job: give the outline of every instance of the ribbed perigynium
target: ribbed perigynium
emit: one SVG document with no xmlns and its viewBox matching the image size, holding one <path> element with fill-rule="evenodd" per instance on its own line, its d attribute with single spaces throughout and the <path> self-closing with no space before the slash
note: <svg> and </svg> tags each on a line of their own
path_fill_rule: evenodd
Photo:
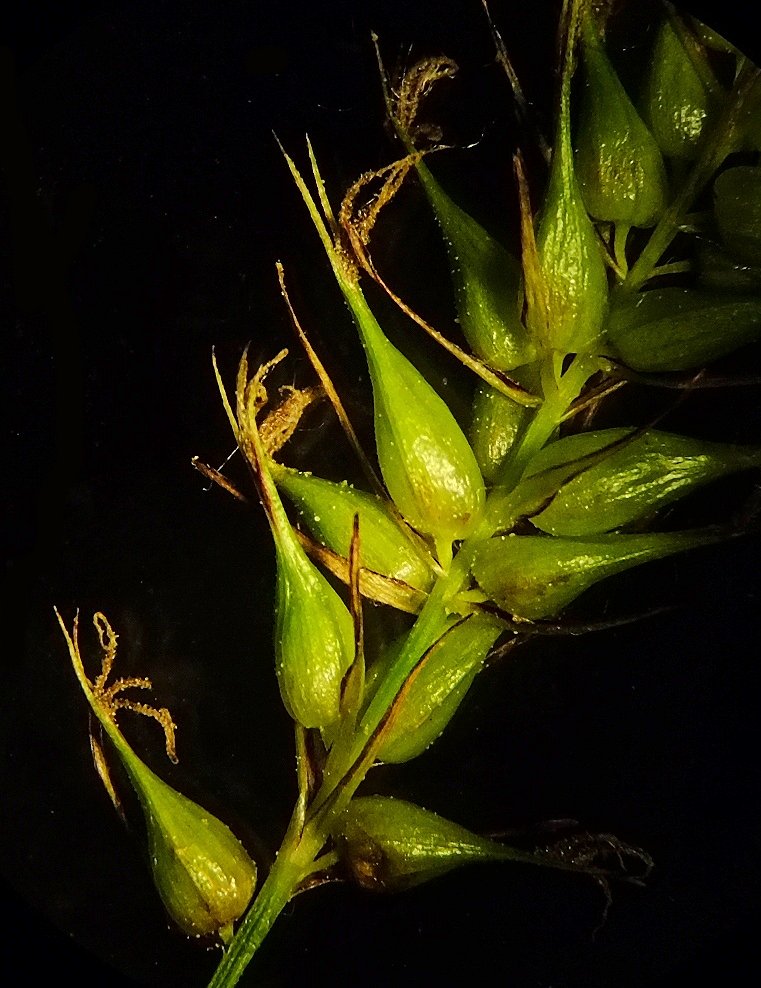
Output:
<svg viewBox="0 0 761 988">
<path fill-rule="evenodd" d="M 286 708 L 295 721 L 307 728 L 325 728 L 338 719 L 342 678 L 354 659 L 354 634 L 352 617 L 342 599 L 307 556 L 293 531 L 270 472 L 269 460 L 260 439 L 256 418 L 261 381 L 268 367 L 263 368 L 249 383 L 247 359 L 245 353 L 239 368 L 237 387 L 237 423 L 234 427 L 239 444 L 252 469 L 273 536 L 276 555 L 276 607 L 275 652 L 276 670 L 282 698 Z"/>
<path fill-rule="evenodd" d="M 542 476 L 551 477 L 562 462 L 568 466 L 567 479 L 552 484 L 554 491 L 542 491 L 539 498 L 547 507 L 530 517 L 533 525 L 549 534 L 575 537 L 601 534 L 648 517 L 656 510 L 670 504 L 701 486 L 732 473 L 761 466 L 761 452 L 758 448 L 716 443 L 663 432 L 651 431 L 632 437 L 633 429 L 609 429 L 565 437 L 545 448 L 535 459 L 522 487 L 536 484 L 539 494 Z M 602 451 L 599 459 L 593 454 Z"/>
<path fill-rule="evenodd" d="M 571 136 L 570 95 L 576 25 L 569 25 L 569 36 L 562 74 L 558 119 L 548 187 L 540 215 L 536 239 L 539 266 L 543 283 L 544 307 L 530 305 L 527 314 L 529 327 L 552 349 L 562 354 L 583 352 L 592 349 L 600 334 L 606 310 L 608 297 L 607 274 L 598 237 L 583 200 L 575 170 Z"/>
<path fill-rule="evenodd" d="M 761 296 L 728 292 L 711 292 L 676 286 L 646 291 L 633 296 L 624 296 L 611 310 L 606 326 L 606 334 L 611 344 L 610 351 L 634 370 L 649 372 L 677 371 L 700 367 L 751 342 L 761 336 Z"/>
<path fill-rule="evenodd" d="M 522 293 L 520 264 L 484 228 L 449 197 L 434 178 L 426 164 L 421 159 L 415 166 L 442 231 L 449 256 L 458 322 L 473 352 L 491 366 L 500 370 L 510 370 L 535 359 L 537 346 L 521 320 Z"/>
<path fill-rule="evenodd" d="M 761 265 L 761 166 L 739 166 L 726 169 L 714 182 L 714 214 L 721 238 L 730 253 L 738 259 L 752 265 Z"/>
<path fill-rule="evenodd" d="M 297 508 L 304 525 L 319 542 L 343 557 L 348 559 L 355 515 L 359 515 L 360 539 L 360 566 L 403 582 L 424 592 L 429 590 L 433 581 L 432 560 L 418 540 L 408 532 L 379 497 L 356 489 L 346 482 L 339 484 L 270 461 L 271 470 L 278 487 Z"/>
<path fill-rule="evenodd" d="M 642 114 L 663 153 L 670 158 L 691 159 L 697 156 L 702 138 L 716 115 L 717 108 L 709 92 L 705 73 L 711 71 L 698 47 L 688 52 L 686 45 L 690 43 L 690 33 L 685 29 L 683 36 L 674 26 L 680 24 L 671 11 L 660 25 L 644 86 L 641 104 Z M 703 77 L 699 70 L 702 61 Z"/>
<path fill-rule="evenodd" d="M 338 822 L 334 835 L 341 857 L 354 879 L 360 886 L 377 891 L 398 891 L 435 878 L 463 865 L 480 861 L 530 860 L 531 856 L 470 832 L 463 827 L 410 802 L 389 797 L 369 796 L 354 798 Z"/>
<path fill-rule="evenodd" d="M 373 390 L 376 449 L 383 479 L 400 513 L 417 530 L 434 538 L 442 563 L 446 563 L 453 541 L 465 538 L 473 529 L 482 511 L 485 498 L 484 485 L 473 451 L 447 405 L 409 360 L 386 338 L 359 290 L 355 288 L 347 297 L 354 314 L 367 358 Z"/>
<path fill-rule="evenodd" d="M 376 451 L 385 484 L 401 515 L 418 531 L 433 538 L 442 565 L 448 565 L 453 541 L 464 538 L 472 531 L 482 511 L 485 499 L 484 483 L 471 447 L 447 405 L 414 366 L 385 336 L 366 301 L 358 282 L 358 270 L 335 241 L 318 206 L 291 159 L 286 154 L 286 160 L 325 249 L 338 284 L 353 315 L 368 362 L 373 392 Z M 324 213 L 327 208 L 327 195 L 313 155 L 312 164 Z"/>
<path fill-rule="evenodd" d="M 145 817 L 150 864 L 155 884 L 170 916 L 183 932 L 193 936 L 217 936 L 226 942 L 232 935 L 234 922 L 240 918 L 248 905 L 256 885 L 257 867 L 239 841 L 224 823 L 160 779 L 135 753 L 117 726 L 115 716 L 118 709 L 128 709 L 155 718 L 165 730 L 168 754 L 174 759 L 174 726 L 166 709 L 158 710 L 146 704 L 125 699 L 123 694 L 126 689 L 150 687 L 150 681 L 145 679 L 125 679 L 106 685 L 116 653 L 117 637 L 103 614 L 95 614 L 94 621 L 103 652 L 102 674 L 92 683 L 86 676 L 78 645 L 78 618 L 74 622 L 73 632 L 70 636 L 59 613 L 55 611 L 67 643 L 74 669 L 88 703 L 111 742 L 133 785 Z M 96 764 L 111 798 L 115 801 L 115 793 L 102 763 L 96 757 Z"/>
<path fill-rule="evenodd" d="M 636 566 L 693 548 L 717 542 L 716 533 L 684 532 L 635 535 L 601 535 L 594 538 L 577 539 L 542 536 L 507 535 L 489 539 L 477 547 L 472 566 L 472 572 L 478 584 L 491 600 L 516 617 L 537 620 L 555 616 L 587 589 L 607 577 Z"/>
<path fill-rule="evenodd" d="M 595 219 L 639 227 L 650 227 L 656 223 L 667 203 L 667 179 L 663 159 L 657 143 L 637 112 L 608 58 L 591 16 L 583 18 L 582 39 L 586 84 L 582 99 L 580 120 L 576 138 L 576 172 L 587 210 Z"/>
<path fill-rule="evenodd" d="M 507 456 L 522 434 L 531 417 L 531 410 L 519 404 L 485 384 L 478 384 L 474 395 L 469 439 L 484 479 L 489 483 L 496 479 Z"/>
<path fill-rule="evenodd" d="M 475 677 L 482 668 L 488 653 L 504 629 L 499 622 L 487 615 L 473 615 L 449 629 L 423 659 L 419 670 L 409 684 L 375 753 L 376 758 L 381 762 L 400 763 L 416 757 L 429 747 L 442 733 L 460 705 Z"/>
<path fill-rule="evenodd" d="M 139 798 L 146 824 L 149 858 L 154 881 L 168 912 L 183 932 L 196 936 L 218 936 L 225 941 L 230 939 L 234 922 L 242 916 L 253 894 L 257 875 L 256 866 L 237 839 L 224 823 L 162 781 L 129 750 L 123 749 L 119 753 Z"/>
</svg>

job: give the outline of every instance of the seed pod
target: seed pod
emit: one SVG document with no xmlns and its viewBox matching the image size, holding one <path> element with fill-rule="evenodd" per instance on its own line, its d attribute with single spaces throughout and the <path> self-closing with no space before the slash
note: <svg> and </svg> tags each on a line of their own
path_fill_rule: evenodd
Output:
<svg viewBox="0 0 761 988">
<path fill-rule="evenodd" d="M 253 894 L 257 873 L 256 866 L 240 843 L 226 825 L 162 781 L 126 746 L 119 753 L 135 788 L 145 817 L 148 838 L 150 863 L 155 883 L 169 914 L 184 932 L 194 936 L 217 935 L 225 941 L 230 939 L 234 922 L 242 916 Z"/>
<path fill-rule="evenodd" d="M 585 351 L 593 348 L 599 336 L 607 306 L 608 293 L 606 269 L 594 227 L 586 210 L 575 172 L 571 139 L 570 112 L 570 89 L 572 70 L 572 56 L 570 52 L 566 56 L 562 78 L 560 108 L 548 187 L 539 222 L 536 244 L 545 293 L 546 314 L 534 312 L 530 306 L 527 316 L 530 328 L 541 337 L 545 337 L 550 347 L 563 354 Z M 541 325 L 546 316 L 546 326 Z"/>
<path fill-rule="evenodd" d="M 689 160 L 696 157 L 702 137 L 716 116 L 716 109 L 711 99 L 708 88 L 698 69 L 695 52 L 688 52 L 668 16 L 660 26 L 643 91 L 642 114 L 663 153 L 669 157 Z"/>
<path fill-rule="evenodd" d="M 740 261 L 726 251 L 709 244 L 703 244 L 698 250 L 699 283 L 703 288 L 717 292 L 733 292 L 744 294 L 761 292 L 761 265 L 753 266 Z"/>
<path fill-rule="evenodd" d="M 536 345 L 521 320 L 522 293 L 520 286 L 521 272 L 519 263 L 469 215 L 452 201 L 437 182 L 424 162 L 420 160 L 415 166 L 444 236 L 451 266 L 458 320 L 461 328 L 474 353 L 491 366 L 500 370 L 510 370 L 536 358 Z"/>
<path fill-rule="evenodd" d="M 487 483 L 495 481 L 506 458 L 515 443 L 521 436 L 531 416 L 531 411 L 484 384 L 477 386 L 474 397 L 471 426 L 469 435 L 472 448 L 482 474 Z"/>
<path fill-rule="evenodd" d="M 439 737 L 455 713 L 478 672 L 482 669 L 487 654 L 502 631 L 501 625 L 486 615 L 475 615 L 457 624 L 442 636 L 424 659 L 419 672 L 410 684 L 376 753 L 376 757 L 382 762 L 399 763 L 407 761 L 419 755 Z"/>
<path fill-rule="evenodd" d="M 655 372 L 686 370 L 701 366 L 755 340 L 761 333 L 761 301 L 759 297 L 707 292 L 684 288 L 672 287 L 648 291 L 627 299 L 612 309 L 605 329 L 615 355 L 636 371 Z"/>
<path fill-rule="evenodd" d="M 339 822 L 335 834 L 342 856 L 356 882 L 362 887 L 376 891 L 398 891 L 434 878 L 462 865 L 478 861 L 521 860 L 529 856 L 472 833 L 462 827 L 416 805 L 399 799 L 377 796 L 354 798 Z"/>
<path fill-rule="evenodd" d="M 597 219 L 637 227 L 650 227 L 656 223 L 667 203 L 667 181 L 664 163 L 657 143 L 637 112 L 613 68 L 591 22 L 587 18 L 583 35 L 583 47 L 586 81 L 576 145 L 576 171 L 587 211 Z"/>
<path fill-rule="evenodd" d="M 530 471 L 534 475 L 566 463 L 572 472 L 569 479 L 560 486 L 547 507 L 530 519 L 536 527 L 552 535 L 576 537 L 600 534 L 630 524 L 715 479 L 745 469 L 761 466 L 761 450 L 726 444 L 713 443 L 667 433 L 652 431 L 622 443 L 632 431 L 625 429 L 611 429 L 566 437 L 547 447 L 536 458 Z M 612 445 L 612 451 L 585 469 L 583 458 Z"/>
<path fill-rule="evenodd" d="M 379 497 L 356 489 L 345 482 L 339 484 L 271 462 L 271 469 L 277 486 L 298 509 L 303 522 L 317 540 L 344 558 L 348 558 L 352 535 L 354 515 L 359 515 L 361 536 L 360 565 L 376 572 L 402 581 L 426 593 L 433 583 L 432 560 L 423 547 L 406 533 Z"/>
<path fill-rule="evenodd" d="M 490 598 L 510 613 L 518 617 L 535 620 L 555 616 L 585 590 L 602 579 L 635 566 L 692 548 L 716 542 L 716 536 L 700 532 L 682 532 L 639 535 L 603 535 L 593 539 L 570 539 L 553 537 L 508 535 L 490 539 L 477 547 L 471 570 L 479 585 Z"/>
<path fill-rule="evenodd" d="M 78 644 L 78 616 L 70 635 L 57 609 L 56 614 L 67 644 L 74 671 L 93 713 L 113 745 L 136 791 L 146 822 L 150 862 L 155 883 L 170 916 L 184 932 L 194 936 L 218 936 L 225 942 L 231 938 L 234 922 L 242 916 L 253 894 L 257 875 L 256 865 L 227 826 L 200 806 L 170 787 L 145 765 L 124 738 L 116 722 L 117 710 L 127 709 L 155 719 L 164 729 L 168 756 L 175 762 L 174 725 L 168 710 L 126 699 L 123 694 L 130 689 L 151 687 L 150 680 L 143 678 L 119 679 L 107 685 L 116 654 L 117 637 L 103 614 L 97 612 L 93 618 L 103 653 L 101 673 L 93 683 L 86 675 Z M 100 746 L 91 738 L 96 769 L 117 810 L 119 805 Z"/>
<path fill-rule="evenodd" d="M 276 670 L 282 699 L 290 715 L 304 727 L 326 728 L 338 719 L 342 680 L 354 657 L 354 627 L 350 611 L 322 574 L 307 557 L 291 526 L 271 474 L 268 458 L 261 441 L 256 419 L 263 378 L 274 362 L 264 365 L 249 382 L 247 356 L 245 352 L 239 368 L 236 392 L 237 400 L 237 422 L 234 418 L 218 375 L 220 387 L 240 448 L 251 466 L 274 539 L 277 565 L 275 649 Z"/>
<path fill-rule="evenodd" d="M 761 265 L 761 167 L 741 166 L 728 169 L 720 174 L 714 184 L 714 213 L 721 237 L 728 250 L 740 260 L 753 265 Z"/>
<path fill-rule="evenodd" d="M 305 727 L 327 727 L 338 719 L 342 678 L 353 660 L 353 623 L 347 607 L 326 579 L 310 561 L 295 539 L 284 539 L 276 535 L 277 578 L 275 647 L 276 667 L 283 702 L 293 719 Z"/>
<path fill-rule="evenodd" d="M 373 389 L 376 448 L 384 481 L 400 513 L 415 528 L 434 537 L 444 564 L 454 540 L 464 538 L 471 532 L 481 513 L 485 498 L 483 481 L 473 452 L 449 408 L 413 365 L 385 337 L 361 294 L 357 290 L 347 297 L 353 309 L 367 357 Z"/>
</svg>

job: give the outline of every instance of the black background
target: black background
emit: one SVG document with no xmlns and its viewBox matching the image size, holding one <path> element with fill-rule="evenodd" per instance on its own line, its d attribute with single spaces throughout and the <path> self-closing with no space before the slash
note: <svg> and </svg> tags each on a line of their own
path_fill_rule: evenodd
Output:
<svg viewBox="0 0 761 988">
<path fill-rule="evenodd" d="M 170 931 L 142 859 L 139 815 L 128 801 L 130 830 L 123 829 L 91 771 L 84 709 L 51 610 L 104 610 L 122 636 L 120 674 L 148 674 L 178 723 L 179 767 L 164 762 L 155 726 L 123 718 L 128 735 L 165 778 L 229 822 L 263 865 L 278 845 L 293 799 L 290 729 L 270 669 L 272 556 L 263 518 L 204 485 L 190 467 L 191 455 L 221 463 L 232 445 L 209 366 L 212 345 L 229 377 L 245 341 L 264 359 L 292 341 L 273 272 L 282 258 L 302 317 L 364 428 L 359 351 L 271 132 L 304 164 L 303 136 L 308 130 L 335 198 L 359 172 L 391 160 L 369 34 L 378 31 L 388 63 L 442 49 L 461 63 L 462 79 L 450 87 L 448 117 L 455 143 L 480 142 L 478 148 L 441 157 L 441 173 L 479 219 L 507 238 L 514 234 L 509 154 L 517 139 L 478 3 L 384 2 L 281 5 L 192 2 L 63 5 L 54 13 L 27 4 L 8 36 L 13 59 L 3 57 L 6 197 L 2 303 L 5 342 L 7 552 L 3 660 L 2 865 L 8 884 L 2 972 L 11 983 L 36 983 L 40 964 L 92 984 L 203 986 L 216 957 Z M 680 609 L 629 629 L 528 647 L 481 679 L 445 737 L 426 756 L 404 768 L 378 770 L 371 780 L 378 790 L 412 798 L 479 831 L 519 828 L 552 818 L 572 818 L 647 847 L 658 864 L 648 889 L 617 887 L 609 920 L 594 938 L 604 900 L 595 886 L 568 876 L 523 868 L 475 868 L 399 897 L 376 899 L 340 885 L 314 892 L 288 908 L 244 981 L 280 987 L 321 976 L 338 984 L 446 984 L 501 980 L 521 988 L 667 984 L 690 971 L 733 977 L 751 953 L 758 917 L 757 766 L 758 545 L 750 540 L 651 568 L 592 597 L 587 613 L 616 615 L 668 602 Z M 384 263 L 425 312 L 447 313 L 445 268 L 423 205 L 410 193 L 387 221 Z M 555 4 L 491 4 L 541 122 L 550 107 Z M 714 438 L 759 440 L 757 389 L 698 395 L 671 415 L 668 425 Z M 713 11 L 691 5 L 744 48 L 749 37 L 731 3 Z M 444 361 L 427 367 L 433 381 L 460 407 L 459 378 Z M 637 391 L 611 413 L 638 419 L 663 397 Z M 321 469 L 313 450 L 327 421 L 316 418 L 302 453 Z M 725 485 L 717 493 L 731 510 L 750 486 Z M 345 466 L 339 440 L 327 471 L 339 476 Z M 698 521 L 709 508 L 700 498 L 690 507 Z M 391 333 L 410 332 L 389 313 Z M 306 380 L 304 360 L 295 356 L 296 376 Z"/>
</svg>

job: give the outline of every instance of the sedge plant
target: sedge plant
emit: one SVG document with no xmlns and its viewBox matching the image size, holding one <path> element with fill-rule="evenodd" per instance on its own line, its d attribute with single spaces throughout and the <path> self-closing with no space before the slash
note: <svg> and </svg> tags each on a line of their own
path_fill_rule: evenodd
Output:
<svg viewBox="0 0 761 988">
<path fill-rule="evenodd" d="M 393 163 L 358 178 L 335 209 L 310 143 L 301 166 L 289 151 L 281 151 L 359 336 L 369 374 L 375 448 L 363 449 L 336 388 L 289 300 L 283 267 L 278 264 L 279 283 L 297 335 L 314 371 L 314 385 L 268 393 L 268 377 L 286 352 L 255 368 L 244 350 L 234 380 L 213 362 L 221 399 L 253 489 L 245 493 L 197 458 L 193 465 L 235 495 L 259 499 L 272 531 L 277 571 L 273 670 L 294 729 L 298 792 L 290 823 L 270 870 L 257 889 L 257 867 L 227 826 L 164 784 L 128 746 L 115 722 L 120 707 L 153 716 L 166 731 L 168 754 L 174 757 L 172 716 L 119 694 L 148 680 L 108 681 L 117 641 L 104 615 L 94 616 L 105 658 L 99 678 L 88 680 L 76 636 L 59 617 L 87 701 L 137 792 L 146 820 L 154 878 L 168 911 L 181 929 L 225 945 L 211 987 L 236 985 L 280 913 L 298 893 L 334 877 L 388 892 L 425 882 L 472 861 L 520 861 L 589 875 L 607 890 L 612 879 L 642 881 L 651 869 L 650 855 L 607 834 L 588 834 L 528 851 L 472 832 L 410 801 L 373 795 L 365 779 L 373 764 L 398 764 L 418 757 L 440 737 L 477 676 L 525 640 L 557 631 L 570 604 L 605 578 L 653 560 L 706 547 L 740 533 L 728 522 L 677 531 L 662 523 L 662 509 L 714 480 L 761 467 L 761 448 L 718 443 L 665 431 L 656 420 L 595 429 L 594 416 L 607 397 L 633 381 L 688 391 L 711 378 L 705 367 L 761 336 L 761 73 L 742 53 L 696 21 L 666 6 L 653 32 L 649 64 L 638 91 L 629 90 L 616 70 L 617 52 L 607 41 L 611 4 L 565 0 L 559 28 L 559 88 L 542 198 L 518 151 L 513 162 L 521 244 L 512 253 L 457 204 L 436 177 L 436 160 L 447 151 L 426 115 L 426 97 L 458 68 L 446 57 L 424 59 L 390 81 L 374 38 L 387 114 L 399 153 Z M 456 333 L 432 326 L 395 292 L 373 259 L 377 219 L 402 185 L 416 185 L 441 230 L 450 262 Z M 471 421 L 462 424 L 411 360 L 390 340 L 368 298 L 370 284 L 400 307 L 414 333 L 424 332 L 473 375 Z M 311 403 L 327 396 L 367 480 L 363 489 L 289 466 L 287 452 Z M 407 630 L 389 646 L 374 651 L 365 640 L 363 614 L 368 602 L 406 614 Z M 518 107 L 527 106 L 500 35 L 489 20 L 499 61 Z M 114 796 L 103 747 L 93 742 L 100 776 Z"/>
</svg>

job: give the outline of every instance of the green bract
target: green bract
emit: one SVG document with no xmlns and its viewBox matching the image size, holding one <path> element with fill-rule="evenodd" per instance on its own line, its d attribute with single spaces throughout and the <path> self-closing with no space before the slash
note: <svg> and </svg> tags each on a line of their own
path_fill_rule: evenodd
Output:
<svg viewBox="0 0 761 988">
<path fill-rule="evenodd" d="M 655 224 L 666 206 L 667 198 L 667 181 L 664 163 L 657 143 L 637 112 L 609 61 L 602 44 L 591 21 L 587 17 L 583 34 L 583 49 L 586 80 L 580 123 L 576 143 L 576 172 L 586 206 L 592 216 L 598 219 L 638 227 L 649 227 Z"/>
<path fill-rule="evenodd" d="M 484 484 L 473 452 L 449 408 L 416 368 L 385 336 L 365 299 L 358 282 L 357 269 L 334 242 L 325 221 L 333 223 L 322 179 L 313 156 L 312 164 L 323 216 L 291 159 L 285 157 L 323 244 L 338 284 L 351 311 L 368 361 L 373 394 L 376 452 L 385 484 L 400 513 L 415 528 L 434 539 L 442 565 L 448 565 L 453 541 L 467 537 L 481 514 L 485 497 Z"/>
<path fill-rule="evenodd" d="M 761 296 L 713 293 L 686 288 L 671 287 L 644 292 L 612 308 L 606 327 L 607 336 L 613 346 L 613 353 L 634 370 L 655 372 L 683 370 L 699 367 L 757 339 L 761 333 Z"/>
<path fill-rule="evenodd" d="M 356 489 L 346 483 L 339 484 L 271 462 L 271 468 L 277 485 L 296 506 L 305 525 L 320 543 L 348 559 L 355 514 L 359 516 L 361 537 L 360 564 L 378 573 L 404 582 L 424 592 L 429 590 L 433 580 L 432 561 L 420 544 L 404 531 L 403 524 L 395 518 L 379 497 Z"/>
<path fill-rule="evenodd" d="M 601 535 L 594 539 L 581 539 L 512 535 L 495 537 L 481 544 L 475 552 L 472 571 L 476 581 L 489 598 L 516 617 L 535 620 L 555 616 L 584 591 L 606 577 L 644 563 L 716 541 L 716 535 L 697 532 L 637 535 Z"/>
<path fill-rule="evenodd" d="M 678 22 L 675 14 L 666 18 L 660 26 L 643 92 L 642 105 L 643 116 L 663 153 L 672 158 L 691 159 L 697 156 L 703 135 L 714 121 L 717 109 L 710 95 L 705 75 L 700 73 L 700 54 L 695 47 L 688 51 L 685 38 L 674 28 Z"/>
</svg>

